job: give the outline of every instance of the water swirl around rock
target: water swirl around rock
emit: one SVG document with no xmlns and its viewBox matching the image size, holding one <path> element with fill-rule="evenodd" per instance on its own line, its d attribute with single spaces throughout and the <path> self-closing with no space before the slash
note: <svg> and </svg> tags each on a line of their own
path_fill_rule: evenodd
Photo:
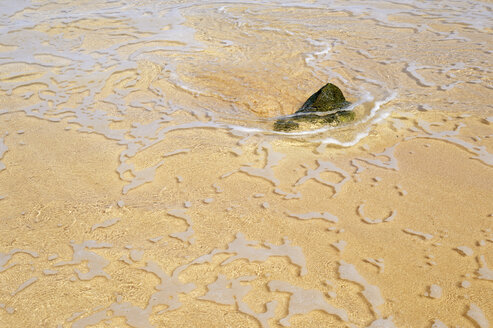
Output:
<svg viewBox="0 0 493 328">
<path fill-rule="evenodd" d="M 278 119 L 274 125 L 274 130 L 279 131 L 288 131 L 296 129 L 300 127 L 300 123 L 306 123 L 317 126 L 326 125 L 336 126 L 343 123 L 353 121 L 355 117 L 354 112 L 345 109 L 351 104 L 345 98 L 341 90 L 332 83 L 328 83 L 307 99 L 307 100 L 295 113 L 295 115 Z"/>
</svg>

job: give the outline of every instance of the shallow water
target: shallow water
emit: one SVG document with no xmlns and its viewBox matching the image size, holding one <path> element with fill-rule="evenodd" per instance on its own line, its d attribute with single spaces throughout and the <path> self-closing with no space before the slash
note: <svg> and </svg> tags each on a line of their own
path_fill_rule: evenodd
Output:
<svg viewBox="0 0 493 328">
<path fill-rule="evenodd" d="M 282 327 L 488 327 L 493 320 L 491 301 L 493 274 L 493 204 L 492 5 L 482 1 L 348 2 L 343 1 L 265 2 L 127 1 L 18 1 L 1 4 L 0 13 L 0 238 L 0 320 L 1 326 L 118 327 Z M 288 133 L 272 131 L 277 117 L 292 114 L 313 93 L 329 81 L 339 86 L 351 104 L 357 120 L 341 126 L 313 127 Z"/>
</svg>

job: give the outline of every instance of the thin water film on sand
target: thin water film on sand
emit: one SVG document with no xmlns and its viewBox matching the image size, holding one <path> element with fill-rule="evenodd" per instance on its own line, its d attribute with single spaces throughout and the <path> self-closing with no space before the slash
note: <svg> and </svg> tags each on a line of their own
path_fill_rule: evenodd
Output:
<svg viewBox="0 0 493 328">
<path fill-rule="evenodd" d="M 479 1 L 431 2 L 262 1 L 222 2 L 186 1 L 96 1 L 76 2 L 30 0 L 5 2 L 0 9 L 0 326 L 7 327 L 157 327 L 490 327 L 493 320 L 491 302 L 493 286 L 493 112 L 491 4 Z M 341 124 L 306 125 L 292 131 L 276 131 L 274 122 L 297 111 L 308 97 L 330 81 L 344 92 L 352 119 Z"/>
</svg>

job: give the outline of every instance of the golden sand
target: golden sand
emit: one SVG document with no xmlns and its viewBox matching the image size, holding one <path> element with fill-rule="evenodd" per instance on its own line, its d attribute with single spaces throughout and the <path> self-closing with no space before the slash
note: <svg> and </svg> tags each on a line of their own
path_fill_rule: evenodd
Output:
<svg viewBox="0 0 493 328">
<path fill-rule="evenodd" d="M 40 21 L 34 29 L 49 40 L 63 40 L 85 54 L 123 44 L 115 51 L 130 61 L 102 68 L 98 63 L 86 70 L 67 84 L 51 82 L 68 73 L 62 69 L 69 64 L 52 57 L 38 57 L 36 65 L 7 60 L 1 62 L 0 131 L 0 327 L 375 327 L 490 327 L 493 322 L 493 115 L 491 108 L 491 59 L 483 49 L 492 43 L 490 29 L 466 29 L 458 22 L 440 22 L 405 14 L 407 5 L 387 4 L 380 9 L 400 9 L 384 21 L 366 19 L 373 31 L 355 21 L 356 13 L 340 9 L 326 14 L 317 8 L 237 6 L 223 7 L 225 21 L 214 6 L 197 5 L 178 10 L 163 10 L 163 16 L 139 29 L 107 12 L 98 19 L 75 20 L 59 26 L 54 22 Z M 290 113 L 323 79 L 349 79 L 344 90 L 352 102 L 358 101 L 357 85 L 363 85 L 375 98 L 356 108 L 360 121 L 371 116 L 371 107 L 379 110 L 368 123 L 307 137 L 278 135 L 264 129 L 273 122 L 263 119 Z M 346 29 L 331 28 L 331 57 L 325 58 L 320 24 L 308 28 L 297 20 L 312 14 L 312 23 L 328 17 L 345 24 Z M 459 35 L 467 39 L 460 66 L 450 53 L 463 45 Z M 330 137 L 351 144 L 358 133 L 365 134 L 353 146 L 332 145 Z M 1 43 L 1 52 L 13 51 L 14 39 Z M 151 32 L 150 27 L 166 19 L 171 23 Z M 359 73 L 350 69 L 358 63 L 369 69 Z M 60 5 L 37 8 L 48 12 L 60 10 Z M 439 32 L 454 36 L 438 44 Z M 430 26 L 419 34 L 408 26 Z M 136 32 L 146 42 L 132 44 Z M 101 86 L 92 99 L 89 90 Z M 409 34 L 419 42 L 403 41 Z M 392 38 L 398 46 L 384 46 Z M 22 27 L 18 35 L 31 35 Z"/>
<path fill-rule="evenodd" d="M 116 301 L 116 295 L 136 307 L 145 308 L 159 281 L 155 276 L 142 270 L 147 262 L 156 262 L 167 274 L 216 248 L 224 249 L 239 231 L 249 240 L 280 245 L 284 237 L 303 250 L 308 274 L 300 276 L 301 268 L 282 256 L 250 263 L 243 258 L 220 267 L 224 255 L 215 256 L 212 262 L 187 268 L 179 277 L 182 282 L 193 282 L 198 288 L 179 298 L 183 305 L 177 310 L 158 316 L 159 306 L 152 310 L 149 321 L 156 326 L 257 326 L 258 322 L 251 316 L 239 312 L 236 306 L 197 300 L 220 273 L 231 279 L 254 275 L 249 293 L 242 299 L 254 312 L 265 312 L 264 304 L 275 299 L 279 304 L 269 324 L 274 327 L 286 313 L 290 294 L 268 292 L 268 281 L 281 280 L 304 289 L 317 289 L 323 294 L 335 292 L 337 297 L 325 301 L 348 312 L 350 322 L 359 325 L 369 324 L 377 315 L 362 295 L 361 285 L 340 278 L 338 271 L 341 261 L 352 264 L 370 285 L 377 286 L 385 302 L 376 307 L 381 317 L 392 317 L 397 327 L 427 326 L 432 319 L 468 326 L 471 322 L 462 314 L 474 303 L 486 312 L 490 305 L 491 289 L 492 227 L 491 187 L 493 183 L 491 168 L 480 161 L 471 159 L 471 154 L 455 144 L 441 140 L 417 138 L 405 141 L 387 122 L 380 125 L 363 150 L 361 145 L 342 149 L 326 149 L 322 154 L 314 154 L 313 148 L 280 141 L 272 141 L 269 151 L 285 155 L 272 169 L 273 176 L 281 181 L 277 188 L 287 193 L 300 193 L 300 198 L 289 199 L 275 191 L 272 181 L 240 172 L 221 179 L 222 174 L 237 170 L 245 163 L 261 169 L 265 164 L 266 150 L 256 153 L 256 146 L 266 141 L 253 138 L 244 147 L 242 156 L 229 151 L 237 139 L 214 130 L 180 131 L 148 152 L 158 153 L 176 141 L 191 152 L 168 157 L 156 172 L 153 182 L 143 185 L 123 196 L 115 168 L 120 148 L 101 136 L 65 131 L 61 124 L 47 122 L 17 114 L 0 118 L 12 131 L 25 130 L 22 134 L 13 133 L 5 138 L 9 150 L 2 159 L 8 170 L 2 173 L 2 192 L 8 195 L 1 201 L 3 225 L 1 238 L 5 253 L 13 249 L 36 251 L 38 257 L 18 252 L 3 266 L 16 264 L 1 274 L 5 306 L 16 310 L 12 315 L 2 314 L 4 324 L 14 327 L 21 320 L 28 326 L 53 326 L 67 321 L 74 311 L 86 316 L 98 305 L 108 305 Z M 290 319 L 293 327 L 347 326 L 341 321 L 320 310 Z M 193 244 L 169 236 L 187 229 L 186 221 L 169 214 L 169 209 L 184 208 L 193 225 Z M 322 183 L 311 178 L 293 189 L 295 183 L 317 168 L 316 160 L 331 163 L 347 175 L 326 170 L 317 175 Z M 88 240 L 108 243 L 112 247 L 89 249 L 78 259 L 74 258 L 69 240 L 77 244 Z M 453 122 L 462 121 L 478 135 L 491 134 L 492 127 L 475 116 L 457 120 L 455 113 Z M 91 272 L 91 257 L 103 262 L 102 269 L 110 278 L 97 276 L 87 281 L 78 279 L 74 271 Z M 289 214 L 305 214 L 310 212 L 329 213 L 340 219 L 336 223 L 320 218 L 302 220 Z M 437 298 L 425 297 L 431 285 L 439 285 L 443 293 Z M 395 147 L 392 158 L 370 156 L 388 147 Z M 417 112 L 413 118 L 404 120 L 411 127 L 416 120 L 431 118 Z M 35 276 L 38 281 L 18 292 L 20 285 Z M 144 253 L 135 261 L 127 260 L 134 250 Z M 111 320 L 111 326 L 120 326 L 125 320 L 119 316 Z M 370 165 L 365 159 L 379 159 L 382 166 Z M 381 167 L 392 160 L 398 170 Z M 136 167 L 148 165 L 145 153 Z M 472 254 L 464 254 L 457 249 L 462 246 L 468 247 Z M 120 220 L 106 228 L 103 223 L 115 218 Z M 433 119 L 451 117 L 434 112 Z M 331 184 L 337 185 L 344 180 L 337 194 Z M 74 265 L 56 265 L 74 259 Z M 381 268 L 371 262 L 381 258 Z M 467 130 L 458 137 L 467 141 Z M 464 281 L 471 283 L 469 288 L 460 287 Z M 119 199 L 124 202 L 123 208 L 115 204 Z M 385 221 L 393 211 L 392 221 Z M 335 246 L 343 240 L 344 248 Z M 53 253 L 57 258 L 48 260 Z"/>
</svg>

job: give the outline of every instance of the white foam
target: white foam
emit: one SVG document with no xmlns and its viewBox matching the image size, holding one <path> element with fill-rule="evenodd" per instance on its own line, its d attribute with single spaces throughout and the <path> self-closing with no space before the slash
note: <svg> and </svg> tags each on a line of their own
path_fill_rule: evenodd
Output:
<svg viewBox="0 0 493 328">
<path fill-rule="evenodd" d="M 48 276 L 50 275 L 54 275 L 58 274 L 58 271 L 56 270 L 45 269 L 44 271 L 43 269 L 43 274 L 47 275 Z"/>
<path fill-rule="evenodd" d="M 269 327 L 268 320 L 274 317 L 276 308 L 278 304 L 277 300 L 266 303 L 266 311 L 262 313 L 255 312 L 242 300 L 250 291 L 252 287 L 249 285 L 243 285 L 240 283 L 255 280 L 256 276 L 244 276 L 234 279 L 229 279 L 223 275 L 219 274 L 216 281 L 207 286 L 208 292 L 203 296 L 198 298 L 198 299 L 210 301 L 225 305 L 235 305 L 238 307 L 238 311 L 252 316 L 259 321 L 262 327 L 266 328 Z"/>
<path fill-rule="evenodd" d="M 56 259 L 60 256 L 59 255 L 55 253 L 53 254 L 52 254 L 47 257 L 48 261 L 51 261 Z"/>
<path fill-rule="evenodd" d="M 4 304 L 2 303 L 0 303 L 0 308 L 5 309 L 5 311 L 9 314 L 13 314 L 15 312 L 14 308 L 8 307 Z"/>
<path fill-rule="evenodd" d="M 291 192 L 293 193 L 286 192 L 279 188 L 275 188 L 274 191 L 274 193 L 285 196 L 283 198 L 287 200 L 294 199 L 301 199 L 302 197 L 302 196 L 301 192 Z"/>
<path fill-rule="evenodd" d="M 385 319 L 381 318 L 375 320 L 367 327 L 365 328 L 397 328 L 393 322 L 391 317 Z"/>
<path fill-rule="evenodd" d="M 101 276 L 110 279 L 110 275 L 106 273 L 103 269 L 110 264 L 110 261 L 94 252 L 93 252 L 88 249 L 112 248 L 111 244 L 102 242 L 102 243 L 93 240 L 89 240 L 78 244 L 71 241 L 70 244 L 73 249 L 73 253 L 72 260 L 59 262 L 54 264 L 55 267 L 61 266 L 79 264 L 86 260 L 87 263 L 88 272 L 85 273 L 76 268 L 74 270 L 80 280 L 90 280 L 97 276 Z"/>
<path fill-rule="evenodd" d="M 315 169 L 308 169 L 306 175 L 298 180 L 293 186 L 297 186 L 302 184 L 311 179 L 313 179 L 321 184 L 326 185 L 332 188 L 334 192 L 332 196 L 333 197 L 340 191 L 342 187 L 346 182 L 350 180 L 349 174 L 345 171 L 337 167 L 330 162 L 326 161 L 317 160 L 318 167 Z M 343 178 L 338 182 L 331 182 L 324 179 L 320 175 L 325 172 L 334 172 L 340 175 Z"/>
<path fill-rule="evenodd" d="M 11 259 L 14 255 L 20 253 L 24 253 L 36 258 L 39 256 L 37 252 L 29 251 L 30 250 L 17 249 L 13 249 L 6 253 L 0 253 L 0 273 L 5 271 L 9 269 L 15 265 L 17 263 L 12 263 L 8 265 L 6 265 Z"/>
<path fill-rule="evenodd" d="M 485 255 L 481 255 L 477 257 L 477 261 L 479 265 L 479 267 L 477 271 L 478 279 L 493 281 L 493 270 L 489 268 L 486 262 Z"/>
<path fill-rule="evenodd" d="M 338 271 L 340 278 L 346 280 L 351 281 L 363 287 L 363 291 L 361 292 L 364 297 L 371 306 L 374 313 L 379 317 L 380 313 L 379 307 L 384 304 L 385 301 L 381 295 L 380 289 L 377 286 L 369 284 L 358 272 L 354 266 L 354 265 L 347 263 L 343 261 L 339 261 L 339 266 Z"/>
<path fill-rule="evenodd" d="M 458 246 L 455 250 L 460 254 L 464 256 L 472 256 L 474 253 L 472 249 L 466 246 Z"/>
<path fill-rule="evenodd" d="M 156 169 L 163 165 L 165 161 L 161 160 L 155 165 L 138 171 L 133 168 L 135 167 L 131 164 L 125 167 L 126 168 L 131 171 L 134 176 L 131 180 L 129 184 L 125 185 L 123 188 L 123 194 L 127 194 L 130 190 L 138 187 L 139 186 L 153 181 L 155 176 Z M 122 172 L 119 171 L 119 172 L 122 177 Z M 118 167 L 121 168 L 123 163 Z"/>
<path fill-rule="evenodd" d="M 127 254 L 122 255 L 119 259 L 121 261 L 129 265 L 133 264 L 132 260 L 131 260 Z"/>
<path fill-rule="evenodd" d="M 266 154 L 266 165 L 262 168 L 258 168 L 250 166 L 244 166 L 240 167 L 240 171 L 248 174 L 249 175 L 263 178 L 270 182 L 275 186 L 278 186 L 280 182 L 275 176 L 273 169 L 273 167 L 278 165 L 279 163 L 285 156 L 284 154 L 276 152 L 272 150 L 272 146 L 266 142 L 262 142 L 259 146 L 257 150 L 261 149 L 265 150 Z"/>
<path fill-rule="evenodd" d="M 381 106 L 389 102 L 397 96 L 397 92 L 393 92 L 384 99 L 379 101 L 375 101 L 373 106 L 368 115 L 356 122 L 352 127 L 353 129 L 357 129 L 361 126 L 367 123 L 371 125 L 377 124 L 388 117 L 391 114 L 388 112 L 381 112 L 380 110 Z M 351 147 L 355 145 L 370 134 L 371 130 L 371 126 L 360 132 L 359 132 L 349 141 L 342 141 L 338 139 L 332 137 L 328 137 L 318 141 L 320 144 L 316 151 L 321 154 L 327 145 L 334 145 L 344 147 Z M 369 102 L 373 100 L 373 97 L 368 94 L 362 97 L 361 102 Z"/>
<path fill-rule="evenodd" d="M 354 173 L 355 175 L 360 173 L 364 171 L 366 168 L 358 163 L 356 159 L 352 159 L 350 162 L 352 166 L 353 166 L 357 169 L 356 170 Z"/>
<path fill-rule="evenodd" d="M 213 257 L 217 254 L 236 254 L 222 261 L 220 265 L 226 265 L 239 259 L 245 259 L 251 262 L 265 262 L 269 257 L 276 256 L 285 256 L 289 258 L 292 263 L 300 267 L 300 275 L 305 275 L 307 272 L 306 261 L 301 248 L 296 246 L 292 246 L 289 240 L 284 237 L 283 244 L 278 246 L 270 243 L 261 243 L 257 241 L 248 241 L 242 233 L 237 233 L 235 240 L 229 243 L 227 249 L 214 249 L 208 254 L 202 256 L 189 263 L 179 267 L 173 272 L 173 276 L 177 276 L 184 270 L 190 266 L 196 264 L 201 264 L 207 262 L 211 262 Z"/>
<path fill-rule="evenodd" d="M 130 259 L 135 262 L 142 260 L 144 254 L 144 250 L 135 249 L 131 249 L 133 250 L 130 250 Z"/>
<path fill-rule="evenodd" d="M 215 190 L 216 193 L 222 193 L 223 191 L 222 187 L 216 183 L 215 182 L 212 186 Z"/>
<path fill-rule="evenodd" d="M 432 324 L 431 328 L 448 328 L 448 326 L 439 320 L 437 319 L 435 319 Z"/>
<path fill-rule="evenodd" d="M 435 284 L 433 284 L 429 286 L 429 291 L 425 293 L 425 296 L 435 299 L 441 298 L 442 294 L 442 288 L 439 286 Z"/>
<path fill-rule="evenodd" d="M 114 218 L 106 220 L 104 222 L 95 224 L 92 226 L 91 231 L 92 232 L 97 229 L 102 228 L 106 228 L 114 225 L 120 221 L 122 219 L 118 218 Z"/>
<path fill-rule="evenodd" d="M 152 243 L 156 243 L 160 241 L 162 238 L 163 240 L 163 236 L 156 236 L 158 237 L 149 238 L 148 240 Z"/>
<path fill-rule="evenodd" d="M 384 259 L 381 258 L 377 259 L 369 258 L 365 258 L 364 261 L 373 265 L 377 267 L 379 273 L 383 273 L 384 271 L 384 267 L 385 267 L 384 263 Z"/>
<path fill-rule="evenodd" d="M 269 290 L 275 292 L 286 292 L 291 294 L 289 299 L 288 312 L 287 316 L 281 319 L 279 323 L 283 326 L 287 327 L 291 326 L 289 321 L 292 316 L 300 314 L 306 314 L 313 311 L 320 310 L 336 316 L 343 321 L 348 322 L 348 317 L 346 311 L 335 307 L 329 304 L 323 294 L 323 293 L 318 290 L 312 289 L 305 289 L 295 286 L 283 281 L 273 280 L 268 283 Z"/>
<path fill-rule="evenodd" d="M 87 317 L 75 321 L 71 326 L 75 328 L 82 328 L 99 323 L 105 320 L 109 320 L 115 317 L 123 317 L 128 325 L 132 327 L 145 328 L 151 328 L 155 327 L 149 323 L 149 311 L 140 308 L 128 302 L 122 302 L 121 297 L 117 296 L 117 302 L 113 303 L 108 307 Z"/>
<path fill-rule="evenodd" d="M 11 296 L 14 296 L 31 285 L 35 283 L 38 279 L 38 277 L 32 277 L 21 284 L 16 290 L 11 293 Z"/>
<path fill-rule="evenodd" d="M 322 219 L 332 223 L 337 223 L 339 220 L 336 216 L 331 214 L 327 212 L 312 212 L 301 214 L 296 214 L 288 212 L 285 213 L 289 216 L 301 220 L 302 220 Z"/>
<path fill-rule="evenodd" d="M 408 139 L 417 138 L 422 138 L 440 140 L 453 144 L 468 151 L 469 152 L 476 155 L 471 159 L 476 159 L 489 166 L 493 166 L 493 154 L 488 152 L 487 148 L 484 146 L 477 146 L 469 143 L 457 137 L 461 128 L 465 126 L 463 123 L 459 123 L 454 130 L 450 131 L 444 131 L 436 132 L 431 130 L 431 126 L 437 124 L 430 123 L 420 120 L 419 119 L 418 126 L 426 133 L 417 136 L 408 138 Z"/>
<path fill-rule="evenodd" d="M 0 159 L 2 159 L 5 153 L 8 149 L 8 148 L 4 143 L 4 138 L 0 138 Z M 0 163 L 0 171 L 4 170 L 5 169 L 5 165 L 1 162 Z"/>
<path fill-rule="evenodd" d="M 452 3 L 436 1 L 406 3 L 402 1 L 387 3 L 380 1 L 368 3 L 333 1 L 328 7 L 326 2 L 251 2 L 222 4 L 221 20 L 216 20 L 216 7 L 185 1 L 178 5 L 167 2 L 149 2 L 134 6 L 111 0 L 102 5 L 87 6 L 71 5 L 55 5 L 45 6 L 27 1 L 13 1 L 2 4 L 1 16 L 2 50 L 0 66 L 27 64 L 17 72 L 1 74 L 0 91 L 12 100 L 9 104 L 9 111 L 21 110 L 27 115 L 80 127 L 79 132 L 96 133 L 107 137 L 127 148 L 120 159 L 125 193 L 153 181 L 157 169 L 164 170 L 160 156 L 145 162 L 150 168 L 131 166 L 133 157 L 147 149 L 146 158 L 152 157 L 152 146 L 161 143 L 167 135 L 183 129 L 207 129 L 242 130 L 265 140 L 268 129 L 256 127 L 254 121 L 244 120 L 234 127 L 215 123 L 215 118 L 204 114 L 222 106 L 206 99 L 217 99 L 240 106 L 239 101 L 223 97 L 220 84 L 212 91 L 200 86 L 206 78 L 187 68 L 193 66 L 201 72 L 216 66 L 208 66 L 211 61 L 226 67 L 231 56 L 224 56 L 238 48 L 245 50 L 240 64 L 248 67 L 250 76 L 240 76 L 235 67 L 231 67 L 231 75 L 240 81 L 234 95 L 254 93 L 254 97 L 265 100 L 262 91 L 284 90 L 287 82 L 269 90 L 251 78 L 258 72 L 248 60 L 252 52 L 263 55 L 270 49 L 279 49 L 279 35 L 289 35 L 285 53 L 291 55 L 277 59 L 274 64 L 290 67 L 297 81 L 288 84 L 303 91 L 322 81 L 342 82 L 352 98 L 371 96 L 377 100 L 366 118 L 344 127 L 297 133 L 278 134 L 309 141 L 313 138 L 320 138 L 319 152 L 328 144 L 351 146 L 366 137 L 372 129 L 363 125 L 384 119 L 385 113 L 378 90 L 395 89 L 404 96 L 396 101 L 407 106 L 407 99 L 414 104 L 423 98 L 424 90 L 436 92 L 435 86 L 447 90 L 462 83 L 456 90 L 469 87 L 466 83 L 479 82 L 474 88 L 491 88 L 483 80 L 491 71 L 484 56 L 491 55 L 487 42 L 476 43 L 488 35 L 491 18 L 490 4 L 480 2 L 456 1 Z M 336 33 L 329 36 L 323 31 L 339 29 L 344 32 L 345 23 L 361 23 L 362 16 L 369 27 L 376 27 L 385 35 L 403 28 L 409 29 L 417 46 L 415 53 L 422 53 L 421 35 L 431 41 L 442 41 L 443 46 L 473 48 L 480 55 L 465 57 L 464 64 L 452 65 L 446 56 L 430 65 L 424 56 L 422 65 L 412 51 L 401 57 L 405 48 L 394 42 L 391 47 L 380 47 L 381 40 L 370 40 L 360 32 L 357 44 L 349 37 L 343 39 Z M 229 35 L 200 43 L 198 39 L 208 35 L 201 25 L 193 20 L 203 15 L 226 29 Z M 113 307 L 116 315 L 120 313 L 129 325 L 150 325 L 147 312 L 139 322 L 127 320 L 127 316 L 137 316 L 144 314 L 134 306 L 118 301 Z M 76 31 L 85 27 L 85 21 L 97 20 L 102 26 L 113 26 L 110 30 L 94 28 L 90 33 L 100 40 L 111 34 L 111 42 L 92 42 Z M 326 12 L 309 23 L 309 40 L 294 12 Z M 430 99 L 438 97 L 428 108 L 437 108 L 442 97 L 452 97 L 450 107 L 461 106 L 453 92 L 430 94 Z M 68 26 L 75 33 L 73 38 L 51 33 L 40 32 L 39 26 L 58 29 Z M 479 159 L 491 162 L 489 151 L 458 143 Z M 413 79 L 426 87 L 420 88 L 408 83 L 399 83 L 402 68 L 406 69 Z M 271 172 L 260 171 L 268 176 L 268 183 L 285 182 L 275 166 Z M 488 277 L 492 271 L 486 266 L 486 254 L 479 262 L 478 277 Z M 14 253 L 0 255 L 0 271 L 12 267 L 11 258 Z M 156 66 L 156 76 L 148 76 L 137 67 L 148 62 Z M 274 66 L 269 73 L 273 81 L 286 74 L 281 67 Z M 438 31 L 431 17 L 455 30 L 445 32 Z M 300 198 L 301 194 L 295 191 L 284 195 L 286 199 Z M 171 120 L 152 118 L 159 112 L 166 113 Z M 385 325 L 386 319 L 377 319 L 371 326 Z M 255 50 L 241 40 L 255 40 Z M 469 98 L 466 105 L 474 108 L 478 103 Z M 340 130 L 349 134 L 343 139 L 337 135 Z M 123 173 L 135 174 L 133 178 L 124 179 Z M 113 317 L 102 313 L 101 320 L 109 320 Z M 196 124 L 187 120 L 211 120 Z M 191 231 L 191 222 L 184 218 L 188 225 L 187 232 Z M 464 137 L 447 135 L 443 137 L 460 139 Z M 301 59 L 300 68 L 295 60 L 288 57 Z M 163 83 L 170 83 L 170 87 L 161 89 Z M 303 58 L 311 67 L 303 67 Z M 258 244 L 259 249 L 268 249 L 265 245 Z M 272 64 L 265 55 L 266 66 Z M 136 125 L 125 129 L 130 121 Z M 93 226 L 92 231 L 106 226 L 101 226 Z M 493 117 L 484 121 L 491 125 Z M 193 99 L 189 95 L 204 95 Z M 2 139 L 0 149 L 6 149 Z M 228 18 L 235 22 L 228 26 Z M 406 17 L 412 14 L 412 23 Z M 291 26 L 289 31 L 282 26 Z M 80 102 L 73 103 L 80 96 Z"/>
<path fill-rule="evenodd" d="M 186 215 L 186 210 L 182 209 L 172 209 L 168 211 L 169 215 L 182 219 L 186 222 L 188 227 L 187 227 L 186 231 L 182 232 L 179 232 L 170 234 L 170 236 L 177 238 L 184 242 L 194 243 L 193 236 L 194 232 L 193 227 L 193 225 L 191 217 L 187 214 Z"/>
<path fill-rule="evenodd" d="M 426 81 L 417 71 L 417 70 L 422 69 L 430 69 L 434 68 L 433 66 L 419 65 L 414 62 L 409 62 L 411 63 L 408 63 L 405 69 L 409 74 L 412 78 L 414 78 L 419 85 L 426 87 L 430 87 L 435 86 L 435 83 Z"/>
<path fill-rule="evenodd" d="M 425 233 L 424 233 L 410 229 L 403 229 L 404 232 L 411 235 L 417 236 L 425 240 L 429 240 L 433 238 L 433 235 Z"/>
<path fill-rule="evenodd" d="M 87 312 L 83 311 L 79 311 L 81 312 L 76 312 L 72 314 L 69 318 L 66 319 L 66 322 L 70 322 L 73 321 L 85 313 Z"/>
<path fill-rule="evenodd" d="M 154 288 L 157 290 L 150 298 L 146 310 L 149 314 L 154 306 L 161 305 L 167 305 L 166 309 L 159 312 L 160 313 L 171 311 L 176 309 L 181 306 L 178 295 L 181 293 L 188 293 L 195 288 L 194 284 L 189 283 L 185 284 L 180 281 L 177 277 L 167 275 L 159 265 L 151 261 L 147 263 L 147 264 L 142 270 L 155 274 L 160 279 L 161 283 Z"/>
<path fill-rule="evenodd" d="M 466 313 L 466 317 L 467 317 L 475 324 L 481 328 L 489 328 L 489 322 L 486 317 L 484 313 L 480 307 L 473 303 L 471 303 L 467 312 Z"/>
<path fill-rule="evenodd" d="M 180 149 L 176 150 L 163 154 L 163 157 L 170 157 L 179 154 L 185 154 L 190 152 L 192 150 L 188 149 Z"/>
<path fill-rule="evenodd" d="M 325 149 L 327 145 L 335 145 L 343 147 L 351 147 L 355 145 L 361 141 L 361 140 L 369 135 L 371 129 L 367 129 L 366 131 L 358 133 L 351 141 L 341 141 L 337 139 L 330 137 L 324 139 L 319 141 L 320 143 L 319 147 L 316 149 L 317 153 L 322 153 Z"/>
<path fill-rule="evenodd" d="M 397 160 L 394 155 L 395 148 L 398 144 L 398 143 L 394 145 L 385 149 L 383 152 L 379 153 L 372 154 L 372 155 L 377 158 L 372 159 L 356 158 L 356 160 L 359 160 L 378 167 L 397 171 L 398 169 L 398 164 Z M 389 160 L 385 161 L 383 161 L 378 159 L 376 159 L 381 156 L 385 157 Z"/>
<path fill-rule="evenodd" d="M 343 252 L 347 245 L 347 242 L 343 240 L 339 240 L 336 242 L 330 244 L 341 253 Z"/>
<path fill-rule="evenodd" d="M 357 214 L 361 217 L 363 222 L 370 224 L 376 224 L 380 223 L 393 221 L 397 213 L 397 211 L 396 210 L 392 210 L 387 217 L 380 219 L 372 219 L 364 215 L 364 208 L 365 204 L 360 204 L 357 209 Z"/>
</svg>

